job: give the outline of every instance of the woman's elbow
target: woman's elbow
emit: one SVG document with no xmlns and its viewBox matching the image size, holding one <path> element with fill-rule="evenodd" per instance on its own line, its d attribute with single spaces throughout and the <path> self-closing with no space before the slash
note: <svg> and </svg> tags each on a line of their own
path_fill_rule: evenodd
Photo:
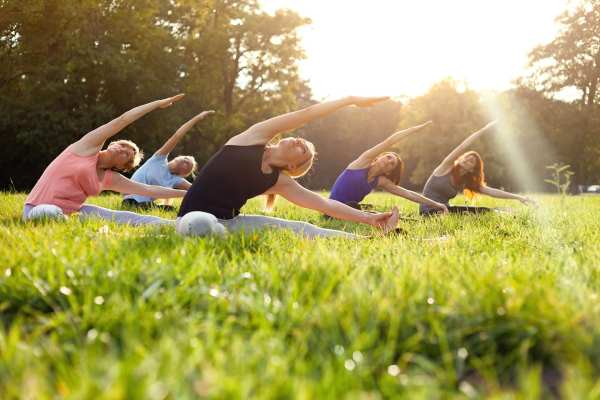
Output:
<svg viewBox="0 0 600 400">
<path fill-rule="evenodd" d="M 139 184 L 135 189 L 138 195 L 153 197 L 156 197 L 158 191 L 153 188 L 152 186 L 144 184 Z"/>
<path fill-rule="evenodd" d="M 337 214 L 338 213 L 340 209 L 341 203 L 335 200 L 329 199 L 324 199 L 324 203 L 320 204 L 318 208 L 314 208 L 316 209 L 322 213 L 329 215 Z"/>
</svg>

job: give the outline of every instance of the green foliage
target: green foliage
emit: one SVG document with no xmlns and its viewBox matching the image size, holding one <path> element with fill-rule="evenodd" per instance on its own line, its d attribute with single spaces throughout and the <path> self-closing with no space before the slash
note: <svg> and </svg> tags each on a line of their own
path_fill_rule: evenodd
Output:
<svg viewBox="0 0 600 400">
<path fill-rule="evenodd" d="M 600 142 L 596 140 L 600 132 L 600 112 L 583 110 L 576 105 L 548 98 L 541 93 L 522 87 L 500 93 L 486 94 L 478 93 L 449 78 L 436 84 L 424 95 L 401 102 L 389 101 L 372 109 L 346 109 L 311 124 L 299 132 L 314 143 L 319 153 L 315 169 L 303 182 L 314 188 L 330 188 L 341 171 L 364 151 L 389 136 L 392 132 L 430 120 L 434 122 L 432 127 L 401 142 L 395 150 L 406 162 L 406 173 L 401 184 L 420 191 L 431 173 L 450 151 L 470 134 L 492 119 L 500 120 L 499 127 L 474 143 L 472 149 L 479 151 L 484 160 L 486 179 L 490 185 L 517 191 L 545 191 L 546 166 L 558 159 L 569 161 L 579 184 L 592 184 L 600 180 Z"/>
<path fill-rule="evenodd" d="M 530 65 L 534 68 L 533 73 L 526 81 L 531 85 L 547 93 L 556 93 L 565 88 L 574 87 L 580 90 L 582 95 L 581 104 L 591 107 L 599 102 L 600 94 L 598 86 L 600 82 L 600 24 L 600 3 L 595 0 L 579 0 L 575 5 L 567 10 L 556 19 L 560 27 L 560 32 L 550 43 L 536 47 L 530 54 Z"/>
<path fill-rule="evenodd" d="M 516 139 L 516 143 L 521 150 L 531 171 L 535 173 L 535 179 L 541 183 L 546 174 L 546 166 L 553 163 L 558 159 L 565 161 L 572 166 L 577 182 L 581 184 L 592 184 L 600 180 L 600 142 L 596 139 L 600 133 L 600 127 L 597 123 L 600 119 L 600 112 L 592 110 L 583 110 L 576 104 L 572 104 L 548 98 L 541 93 L 525 88 L 519 88 L 499 96 L 498 106 L 506 130 Z M 503 158 L 509 160 L 511 154 L 505 154 Z M 545 190 L 541 186 L 538 190 Z"/>
<path fill-rule="evenodd" d="M 447 154 L 471 133 L 483 126 L 485 122 L 495 119 L 499 121 L 499 126 L 475 142 L 472 147 L 482 155 L 485 165 L 486 181 L 492 186 L 503 187 L 515 191 L 547 191 L 543 181 L 546 176 L 546 166 L 558 159 L 567 161 L 572 165 L 578 183 L 591 184 L 600 180 L 600 143 L 596 139 L 600 133 L 600 125 L 596 123 L 600 118 L 599 111 L 582 110 L 577 105 L 547 98 L 541 93 L 522 87 L 503 92 L 484 95 L 460 87 L 459 83 L 452 80 L 447 80 L 439 83 L 422 96 L 409 100 L 402 108 L 398 127 L 403 128 L 431 119 L 435 123 L 430 129 L 410 138 L 400 146 L 400 154 L 406 159 L 410 181 L 417 188 L 421 188 L 435 167 L 444 159 Z"/>
<path fill-rule="evenodd" d="M 123 134 L 139 143 L 148 153 L 154 151 L 178 126 L 203 109 L 216 109 L 220 113 L 190 134 L 182 144 L 181 153 L 193 154 L 200 160 L 205 160 L 231 135 L 268 116 L 294 108 L 298 96 L 309 96 L 309 89 L 298 76 L 297 61 L 304 57 L 296 32 L 297 28 L 310 22 L 291 11 L 280 11 L 272 15 L 264 13 L 255 0 L 227 1 L 223 0 L 166 2 L 145 0 L 109 1 L 7 0 L 0 3 L 0 114 L 0 187 L 6 187 L 11 178 L 21 188 L 30 188 L 49 162 L 66 146 L 89 131 L 137 105 L 180 92 L 188 93 L 186 100 L 173 109 L 154 113 L 131 126 Z"/>
<path fill-rule="evenodd" d="M 600 275 L 596 264 L 600 256 L 600 198 L 539 196 L 541 206 L 537 211 L 504 201 L 481 199 L 482 205 L 514 206 L 513 213 L 408 220 L 401 223 L 408 235 L 360 241 L 338 239 L 309 241 L 284 231 L 266 231 L 252 235 L 199 239 L 178 237 L 171 229 L 132 228 L 96 220 L 25 224 L 19 221 L 24 194 L 0 194 L 0 321 L 0 392 L 3 398 L 234 398 L 464 398 L 548 398 L 552 392 L 567 398 L 584 398 L 599 393 L 600 353 Z M 317 214 L 279 201 L 275 215 L 368 234 L 370 228 L 342 222 L 322 220 Z M 384 209 L 396 203 L 406 215 L 415 216 L 417 206 L 387 195 L 375 194 L 366 199 Z M 104 196 L 94 200 L 104 207 L 118 207 L 120 197 Z M 248 203 L 245 212 L 258 213 L 262 202 L 257 199 Z"/>
<path fill-rule="evenodd" d="M 531 88 L 528 98 L 538 103 L 537 114 L 545 114 L 538 121 L 545 129 L 549 138 L 555 142 L 559 158 L 573 165 L 576 178 L 580 184 L 592 184 L 598 181 L 600 145 L 597 139 L 600 132 L 599 128 L 600 110 L 597 106 L 600 96 L 600 45 L 600 2 L 592 0 L 579 0 L 558 17 L 559 33 L 550 43 L 536 47 L 530 54 L 531 75 L 521 80 L 523 86 Z M 575 88 L 580 92 L 581 98 L 573 104 L 549 100 L 532 99 L 539 96 L 535 90 L 549 97 L 569 88 Z"/>
<path fill-rule="evenodd" d="M 185 0 L 174 2 L 142 0 L 112 1 L 0 0 L 0 121 L 0 188 L 30 189 L 53 158 L 69 144 L 86 133 L 132 107 L 179 91 L 189 96 L 171 109 L 153 112 L 122 132 L 150 154 L 181 124 L 202 109 L 216 109 L 219 113 L 197 125 L 184 139 L 175 153 L 193 155 L 203 164 L 228 138 L 258 121 L 312 103 L 310 88 L 298 75 L 298 61 L 304 57 L 297 29 L 311 22 L 291 11 L 281 10 L 271 15 L 264 13 L 256 0 Z M 553 43 L 534 51 L 540 61 L 555 60 L 554 68 L 540 70 L 539 75 L 551 78 L 552 86 L 537 85 L 525 80 L 515 89 L 494 95 L 494 113 L 484 104 L 488 94 L 477 93 L 450 78 L 437 83 L 422 96 L 400 102 L 390 101 L 372 109 L 345 109 L 299 130 L 299 134 L 315 142 L 319 156 L 315 171 L 302 182 L 314 188 L 330 188 L 338 174 L 358 155 L 399 128 L 404 128 L 432 118 L 434 127 L 400 144 L 396 150 L 405 160 L 407 169 L 402 184 L 419 191 L 434 168 L 464 137 L 492 118 L 501 120 L 503 135 L 487 135 L 473 145 L 484 157 L 487 182 L 512 190 L 548 190 L 544 182 L 546 166 L 559 159 L 573 166 L 575 184 L 597 184 L 600 176 L 600 109 L 554 100 L 546 96 L 566 86 L 581 87 L 591 97 L 594 73 L 598 72 L 597 29 L 598 4 L 586 0 L 559 19 L 563 28 Z M 511 140 L 510 147 L 496 140 L 496 136 Z M 516 163 L 514 153 L 523 154 Z"/>
<path fill-rule="evenodd" d="M 571 177 L 575 174 L 569 169 L 571 165 L 559 163 L 555 163 L 546 167 L 546 168 L 551 171 L 551 178 L 543 180 L 550 184 L 556 189 L 557 193 L 563 195 L 563 196 L 567 194 L 571 184 Z"/>
</svg>

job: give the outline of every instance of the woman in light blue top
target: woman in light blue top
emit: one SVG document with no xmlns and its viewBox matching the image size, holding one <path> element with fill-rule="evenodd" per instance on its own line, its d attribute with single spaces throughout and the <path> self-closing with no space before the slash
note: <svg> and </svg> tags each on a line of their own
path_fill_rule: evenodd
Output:
<svg viewBox="0 0 600 400">
<path fill-rule="evenodd" d="M 445 205 L 430 199 L 422 195 L 399 186 L 403 170 L 403 162 L 399 155 L 389 150 L 399 141 L 412 133 L 419 131 L 431 124 L 431 120 L 423 124 L 394 133 L 382 142 L 361 154 L 357 159 L 350 163 L 347 167 L 337 178 L 330 194 L 330 198 L 360 209 L 364 205 L 359 204 L 373 189 L 378 188 L 406 199 L 438 209 L 443 212 L 447 211 Z"/>
<path fill-rule="evenodd" d="M 187 132 L 198 122 L 214 112 L 212 110 L 202 112 L 181 126 L 163 145 L 159 150 L 138 169 L 135 172 L 131 178 L 132 181 L 153 185 L 185 190 L 189 189 L 191 185 L 185 178 L 193 174 L 197 168 L 197 164 L 193 156 L 179 156 L 168 162 L 168 155 L 175 147 Z M 155 199 L 147 196 L 135 195 L 130 194 L 125 196 L 123 202 L 124 206 L 141 208 L 145 209 L 153 207 L 159 207 L 165 209 L 172 210 L 172 206 L 158 205 L 154 203 Z"/>
</svg>

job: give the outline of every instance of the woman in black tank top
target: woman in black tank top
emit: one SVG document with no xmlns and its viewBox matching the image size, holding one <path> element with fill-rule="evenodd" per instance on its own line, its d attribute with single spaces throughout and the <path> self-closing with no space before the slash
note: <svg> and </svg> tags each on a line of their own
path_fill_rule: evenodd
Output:
<svg viewBox="0 0 600 400">
<path fill-rule="evenodd" d="M 498 198 L 518 200 L 525 204 L 535 204 L 535 201 L 527 197 L 487 186 L 485 182 L 483 161 L 478 153 L 474 151 L 464 152 L 467 147 L 476 139 L 496 124 L 495 120 L 472 134 L 451 152 L 434 171 L 427 181 L 423 191 L 423 195 L 434 200 L 447 205 L 448 211 L 452 213 L 479 213 L 491 211 L 492 208 L 468 206 L 451 206 L 447 203 L 458 194 L 459 190 L 463 190 L 467 198 L 471 199 L 476 192 Z M 424 215 L 439 213 L 439 210 L 422 205 L 419 212 Z"/>
<path fill-rule="evenodd" d="M 343 107 L 351 105 L 368 107 L 387 98 L 376 98 L 348 97 L 340 100 L 320 103 L 295 112 L 284 114 L 256 124 L 244 132 L 233 137 L 203 166 L 183 201 L 178 216 L 178 225 L 187 214 L 198 211 L 214 215 L 229 231 L 246 230 L 254 230 L 266 227 L 288 228 L 311 237 L 324 236 L 336 236 L 357 237 L 344 232 L 324 229 L 302 222 L 285 220 L 273 217 L 240 215 L 240 210 L 249 198 L 264 194 L 268 196 L 267 207 L 272 206 L 275 196 L 279 195 L 302 207 L 313 209 L 336 218 L 369 224 L 387 231 L 394 229 L 398 219 L 397 209 L 387 213 L 373 214 L 360 211 L 333 200 L 328 199 L 299 185 L 294 179 L 304 175 L 311 168 L 315 152 L 313 144 L 301 138 L 286 138 L 273 145 L 267 145 L 276 135 L 298 128 L 315 119 L 329 114 Z"/>
</svg>

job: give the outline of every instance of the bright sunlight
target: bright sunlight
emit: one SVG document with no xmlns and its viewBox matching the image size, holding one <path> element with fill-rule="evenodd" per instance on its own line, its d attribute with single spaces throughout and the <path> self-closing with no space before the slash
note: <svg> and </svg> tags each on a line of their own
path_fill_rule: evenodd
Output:
<svg viewBox="0 0 600 400">
<path fill-rule="evenodd" d="M 388 94 L 394 96 L 422 94 L 434 83 L 448 76 L 464 81 L 472 88 L 478 90 L 505 90 L 526 67 L 528 53 L 537 45 L 549 41 L 556 33 L 555 17 L 569 5 L 567 0 L 500 1 L 496 0 L 474 1 L 465 0 L 445 1 L 428 0 L 412 1 L 373 0 L 369 2 L 353 0 L 262 0 L 262 4 L 271 12 L 280 8 L 291 8 L 314 22 L 300 31 L 307 57 L 301 64 L 302 76 L 309 80 L 316 97 L 335 97 L 351 94 Z"/>
</svg>

